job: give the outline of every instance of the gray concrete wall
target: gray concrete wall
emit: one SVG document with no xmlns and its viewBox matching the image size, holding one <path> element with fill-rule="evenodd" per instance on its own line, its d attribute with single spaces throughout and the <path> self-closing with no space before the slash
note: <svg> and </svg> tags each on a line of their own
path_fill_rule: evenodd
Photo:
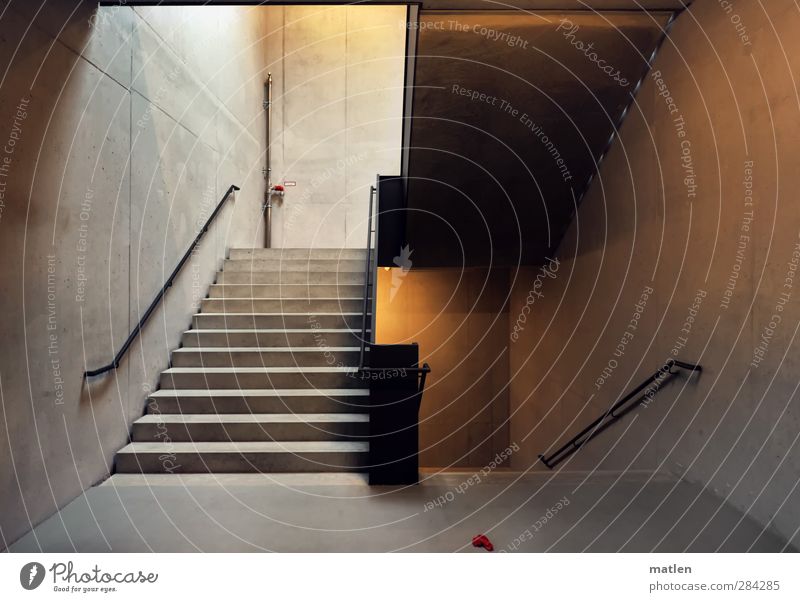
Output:
<svg viewBox="0 0 800 602">
<path fill-rule="evenodd" d="M 283 202 L 274 209 L 273 247 L 363 247 L 366 242 L 369 186 L 374 184 L 376 174 L 400 174 L 406 26 L 405 6 L 288 6 L 269 8 L 282 18 L 283 28 L 267 42 L 275 49 L 269 56 L 278 58 L 269 64 L 274 77 L 273 150 L 273 174 L 275 183 L 296 182 L 296 186 L 288 188 Z"/>
<path fill-rule="evenodd" d="M 510 311 L 511 438 L 524 448 L 512 458 L 515 469 L 537 469 L 536 454 L 562 443 L 671 356 L 704 365 L 701 378 L 680 377 L 663 386 L 653 401 L 596 439 L 563 465 L 563 469 L 632 469 L 667 470 L 705 486 L 764 525 L 797 544 L 800 515 L 797 376 L 800 352 L 796 338 L 800 316 L 800 283 L 796 275 L 800 221 L 795 195 L 799 182 L 795 163 L 800 135 L 800 104 L 795 83 L 800 64 L 800 18 L 793 1 L 732 2 L 730 10 L 714 0 L 698 0 L 680 17 L 659 56 L 649 77 L 560 249 L 554 276 L 541 278 L 538 269 L 525 270 L 516 283 Z"/>
<path fill-rule="evenodd" d="M 485 467 L 509 447 L 508 406 L 509 402 L 508 379 L 509 361 L 508 346 L 508 270 L 466 269 L 428 269 L 405 271 L 400 268 L 379 271 L 376 338 L 379 343 L 419 343 L 421 362 L 429 362 L 433 370 L 427 380 L 420 413 L 420 465 L 428 467 Z M 413 265 L 414 252 L 408 258 Z"/>
<path fill-rule="evenodd" d="M 228 247 L 262 245 L 261 215 L 264 118 L 260 99 L 274 27 L 266 11 L 252 8 L 91 8 L 91 4 L 48 0 L 41 13 L 37 2 L 0 2 L 0 277 L 0 515 L 0 544 L 2 548 L 109 473 L 114 452 L 127 441 L 129 422 L 142 414 L 146 392 L 154 387 L 196 304 L 203 296 Z M 217 221 L 118 371 L 85 383 L 82 370 L 108 363 L 230 183 L 243 188 Z"/>
</svg>

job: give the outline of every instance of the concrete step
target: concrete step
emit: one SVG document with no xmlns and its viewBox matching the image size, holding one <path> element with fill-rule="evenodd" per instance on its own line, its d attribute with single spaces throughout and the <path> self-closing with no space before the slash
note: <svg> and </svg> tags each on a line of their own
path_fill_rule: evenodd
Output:
<svg viewBox="0 0 800 602">
<path fill-rule="evenodd" d="M 261 248 L 231 248 L 229 254 L 229 258 L 235 260 L 264 259 L 346 259 L 353 260 L 360 259 L 364 261 L 366 257 L 366 249 L 352 248 L 337 249 L 333 248 L 271 248 L 267 249 Z"/>
<path fill-rule="evenodd" d="M 265 442 L 158 442 L 132 442 L 116 454 L 116 471 L 122 473 L 199 473 L 222 472 L 230 473 L 273 472 L 345 472 L 362 471 L 367 462 L 369 444 L 365 442 L 327 441 Z"/>
<path fill-rule="evenodd" d="M 305 314 L 328 313 L 363 313 L 363 296 L 351 298 L 310 298 L 306 297 L 289 299 L 273 298 L 207 298 L 201 300 L 201 311 L 211 313 L 296 313 Z"/>
<path fill-rule="evenodd" d="M 364 278 L 363 272 L 345 272 L 329 271 L 317 272 L 283 271 L 261 272 L 233 272 L 219 271 L 216 277 L 216 284 L 303 284 L 307 285 L 326 284 L 334 285 L 339 284 L 359 285 L 363 286 Z"/>
<path fill-rule="evenodd" d="M 160 387 L 166 389 L 270 389 L 306 389 L 310 388 L 323 389 L 337 389 L 358 388 L 363 386 L 362 380 L 355 375 L 355 367 L 340 368 L 336 367 L 234 367 L 203 367 L 199 368 L 181 367 L 164 370 L 160 377 Z"/>
<path fill-rule="evenodd" d="M 333 347 L 360 346 L 361 342 L 361 330 L 310 328 L 301 329 L 202 329 L 185 331 L 182 338 L 183 347 L 282 347 L 289 346 L 326 348 Z"/>
<path fill-rule="evenodd" d="M 332 413 L 324 414 L 148 414 L 133 423 L 132 438 L 133 442 L 194 441 L 210 442 L 225 441 L 352 441 L 366 438 L 369 433 L 369 414 Z"/>
<path fill-rule="evenodd" d="M 96 486 L 101 487 L 168 487 L 209 486 L 217 489 L 221 486 L 227 488 L 239 486 L 258 487 L 270 486 L 283 487 L 332 486 L 368 486 L 368 474 L 361 472 L 340 473 L 334 472 L 309 472 L 307 473 L 276 473 L 268 474 L 246 473 L 184 474 L 119 474 L 114 474 Z"/>
<path fill-rule="evenodd" d="M 240 260 L 228 259 L 223 262 L 223 272 L 264 272 L 281 271 L 286 272 L 290 271 L 299 272 L 358 272 L 363 274 L 365 269 L 365 259 L 356 260 L 344 259 L 340 260 L 334 259 L 246 259 Z"/>
<path fill-rule="evenodd" d="M 160 389 L 150 394 L 148 401 L 148 413 L 159 414 L 182 414 L 287 413 L 362 413 L 369 403 L 369 389 L 365 387 L 360 389 L 252 389 L 184 390 Z"/>
<path fill-rule="evenodd" d="M 334 366 L 357 366 L 360 359 L 360 347 L 331 347 L 327 348 L 311 347 L 229 347 L 206 348 L 194 347 L 183 347 L 172 352 L 171 359 L 171 367 L 285 367 Z"/>
<path fill-rule="evenodd" d="M 214 284 L 209 287 L 208 297 L 213 298 L 273 298 L 288 299 L 301 297 L 310 299 L 325 298 L 351 298 L 364 296 L 364 285 L 344 284 L 315 284 L 311 285 L 301 284 Z"/>
<path fill-rule="evenodd" d="M 340 329 L 360 330 L 362 326 L 362 312 L 357 312 L 344 313 L 291 314 L 281 313 L 202 313 L 193 315 L 192 325 L 194 329 L 294 329 L 309 328 Z"/>
</svg>

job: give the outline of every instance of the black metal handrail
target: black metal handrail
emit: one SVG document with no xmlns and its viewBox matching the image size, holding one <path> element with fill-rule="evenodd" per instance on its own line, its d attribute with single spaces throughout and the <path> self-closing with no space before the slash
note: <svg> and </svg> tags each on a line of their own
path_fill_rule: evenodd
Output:
<svg viewBox="0 0 800 602">
<path fill-rule="evenodd" d="M 367 330 L 368 311 L 370 296 L 370 282 L 372 278 L 371 260 L 372 256 L 372 236 L 376 229 L 373 225 L 373 202 L 376 196 L 376 186 L 370 186 L 368 221 L 365 264 L 363 298 L 362 325 L 361 340 L 359 360 L 359 372 L 363 372 L 365 368 L 365 357 Z"/>
<path fill-rule="evenodd" d="M 702 366 L 686 363 L 678 360 L 668 359 L 663 366 L 627 395 L 618 401 L 606 412 L 596 419 L 568 442 L 547 458 L 540 453 L 539 457 L 543 464 L 551 469 L 574 453 L 582 446 L 605 430 L 639 405 L 642 398 L 648 395 L 648 391 L 637 396 L 654 382 L 658 381 L 658 385 L 653 391 L 653 395 L 660 390 L 660 385 L 670 376 L 678 373 L 672 371 L 673 366 L 695 372 L 702 372 Z M 637 403 L 630 403 L 627 407 L 623 407 L 635 398 Z"/>
<path fill-rule="evenodd" d="M 424 389 L 427 374 L 431 372 L 431 368 L 427 362 L 421 367 L 360 367 L 358 372 L 364 375 L 374 373 L 382 373 L 389 372 L 400 373 L 402 374 L 408 372 L 416 373 L 419 378 L 418 387 L 418 392 L 421 393 Z"/>
<path fill-rule="evenodd" d="M 431 372 L 430 366 L 425 362 L 422 367 L 387 367 L 375 368 L 366 366 L 367 329 L 368 320 L 370 320 L 370 342 L 374 342 L 375 317 L 374 306 L 372 312 L 369 311 L 370 293 L 373 298 L 377 295 L 377 273 L 378 233 L 379 198 L 377 186 L 370 186 L 370 194 L 364 279 L 361 343 L 360 349 L 358 374 L 363 378 L 372 373 L 397 372 L 414 372 L 419 376 L 418 390 L 421 394 L 424 389 L 427 374 Z M 375 263 L 373 266 L 373 245 L 375 254 Z"/>
<path fill-rule="evenodd" d="M 165 295 L 167 290 L 173 285 L 174 280 L 195 249 L 213 221 L 217 216 L 225 203 L 233 192 L 241 189 L 232 184 L 226 192 L 180 261 L 174 269 L 164 285 L 157 294 L 110 364 L 94 370 L 88 370 L 84 372 L 84 378 L 96 376 L 118 368 L 121 360 L 152 314 Z"/>
</svg>

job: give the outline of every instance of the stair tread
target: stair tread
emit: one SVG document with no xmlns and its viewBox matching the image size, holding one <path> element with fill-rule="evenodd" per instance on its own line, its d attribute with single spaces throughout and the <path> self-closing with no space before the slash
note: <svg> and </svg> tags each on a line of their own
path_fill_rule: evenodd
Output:
<svg viewBox="0 0 800 602">
<path fill-rule="evenodd" d="M 216 472 L 211 474 L 193 473 L 117 473 L 100 483 L 97 487 L 155 486 L 168 487 L 172 486 L 181 487 L 188 485 L 217 487 L 221 485 L 226 487 L 245 486 L 305 486 L 313 485 L 328 486 L 354 485 L 363 486 L 368 484 L 368 474 L 356 472 L 320 472 L 254 473 Z"/>
<path fill-rule="evenodd" d="M 222 332 L 267 332 L 271 333 L 276 332 L 300 332 L 305 334 L 310 331 L 317 332 L 341 332 L 360 333 L 362 330 L 354 330 L 351 328 L 194 328 L 183 332 L 196 332 L 203 333 L 212 332 L 216 334 Z M 369 332 L 369 327 L 366 331 Z"/>
<path fill-rule="evenodd" d="M 317 352 L 335 351 L 340 352 L 359 351 L 361 347 L 287 347 L 282 347 L 184 347 L 174 350 L 173 353 L 223 353 L 246 352 L 269 352 L 292 353 Z"/>
<path fill-rule="evenodd" d="M 315 277 L 325 276 L 331 274 L 356 274 L 360 276 L 363 274 L 356 272 L 343 272 L 319 269 L 313 269 L 308 271 L 294 272 L 284 272 L 277 268 L 272 270 L 262 270 L 250 272 L 233 271 L 222 269 L 217 272 L 217 276 L 224 274 L 276 274 L 287 274 L 308 275 L 309 281 Z M 296 283 L 277 282 L 273 283 L 262 283 L 265 284 L 305 284 L 303 283 Z M 349 282 L 351 283 L 341 282 L 344 284 L 351 284 L 363 286 L 363 282 Z M 334 283 L 322 283 L 316 282 L 316 284 L 326 284 L 330 285 Z M 343 275 L 342 280 L 347 279 Z M 228 284 L 237 284 L 235 283 L 226 283 Z M 226 284 L 224 283 L 217 283 L 220 284 Z"/>
<path fill-rule="evenodd" d="M 369 389 L 160 389 L 149 394 L 149 398 L 168 398 L 198 396 L 229 397 L 245 397 L 250 396 L 257 397 L 261 396 L 268 397 L 320 397 L 369 396 Z"/>
<path fill-rule="evenodd" d="M 322 373 L 345 374 L 358 370 L 357 366 L 346 367 L 330 366 L 313 366 L 305 367 L 301 366 L 251 367 L 207 367 L 176 367 L 163 370 L 161 374 L 197 374 L 216 373 L 220 374 L 237 373 L 282 373 L 286 374 L 299 373 Z"/>
<path fill-rule="evenodd" d="M 363 315 L 362 312 L 272 312 L 268 313 L 258 312 L 202 312 L 194 314 L 194 316 L 271 316 L 357 316 Z"/>
<path fill-rule="evenodd" d="M 289 252 L 328 252 L 332 251 L 343 252 L 357 252 L 366 253 L 366 247 L 272 247 L 268 248 L 258 247 L 230 247 L 229 251 L 253 251 L 279 254 Z"/>
<path fill-rule="evenodd" d="M 213 283 L 212 286 L 219 287 L 240 287 L 244 286 L 285 287 L 334 287 L 338 286 L 343 287 L 358 287 L 363 289 L 364 285 L 363 283 L 315 283 L 311 282 L 295 283 L 284 283 L 286 282 L 270 283 L 247 282 L 243 283 L 226 283 Z"/>
<path fill-rule="evenodd" d="M 310 332 L 323 332 L 327 334 L 332 334 L 341 332 L 345 332 L 349 334 L 361 334 L 361 330 L 354 330 L 347 328 L 192 328 L 194 329 L 184 331 L 184 335 L 193 333 L 202 334 L 218 334 L 225 333 L 238 334 L 252 332 L 262 332 L 266 334 L 278 334 L 282 332 L 286 332 L 294 334 L 307 334 Z M 370 332 L 369 327 L 366 332 Z"/>
<path fill-rule="evenodd" d="M 149 414 L 140 418 L 135 422 L 140 424 L 181 423 L 352 423 L 356 422 L 360 423 L 369 422 L 369 415 L 356 413 L 298 413 L 294 414 Z"/>
<path fill-rule="evenodd" d="M 343 452 L 368 452 L 370 443 L 359 441 L 287 441 L 283 442 L 265 441 L 230 442 L 171 442 L 134 442 L 130 443 L 120 450 L 118 454 L 135 453 L 163 453 L 167 450 L 171 453 L 308 453 Z"/>
<path fill-rule="evenodd" d="M 231 301 L 278 301 L 282 302 L 297 301 L 309 301 L 313 302 L 318 301 L 363 301 L 363 297 L 344 297 L 336 296 L 334 297 L 234 297 L 214 298 L 208 297 L 208 299 Z M 225 285 L 217 285 L 221 287 Z"/>
</svg>

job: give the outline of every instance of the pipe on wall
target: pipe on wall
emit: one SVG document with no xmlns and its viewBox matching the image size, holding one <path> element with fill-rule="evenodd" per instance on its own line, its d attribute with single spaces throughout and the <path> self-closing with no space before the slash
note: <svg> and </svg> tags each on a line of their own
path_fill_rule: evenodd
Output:
<svg viewBox="0 0 800 602">
<path fill-rule="evenodd" d="M 266 156 L 264 174 L 266 183 L 264 209 L 265 221 L 265 248 L 271 248 L 271 242 L 272 200 L 273 188 L 271 174 L 271 128 L 272 106 L 272 76 L 269 72 L 264 85 L 264 100 L 263 105 L 266 112 L 266 124 L 265 128 L 266 144 Z"/>
</svg>

